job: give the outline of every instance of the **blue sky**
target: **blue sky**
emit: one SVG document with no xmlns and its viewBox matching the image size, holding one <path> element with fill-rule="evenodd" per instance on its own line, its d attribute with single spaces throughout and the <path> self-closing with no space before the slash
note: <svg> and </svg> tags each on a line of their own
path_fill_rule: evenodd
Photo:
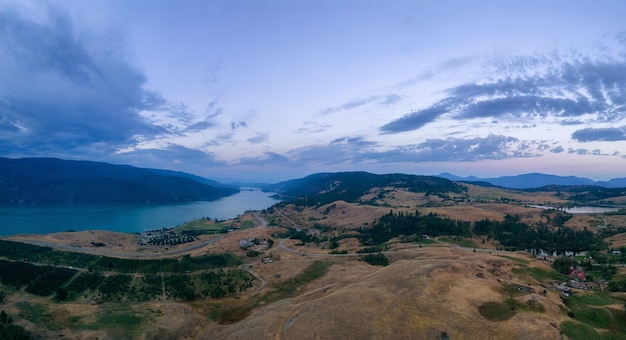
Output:
<svg viewBox="0 0 626 340">
<path fill-rule="evenodd" d="M 535 172 L 588 177 L 599 180 L 626 176 L 626 21 L 625 1 L 239 1 L 144 1 L 120 0 L 0 1 L 0 157 L 53 157 L 91 160 L 186 171 L 211 178 L 274 181 L 296 178 L 317 172 L 360 170 L 381 173 L 437 174 L 443 172 L 487 177 Z"/>
</svg>

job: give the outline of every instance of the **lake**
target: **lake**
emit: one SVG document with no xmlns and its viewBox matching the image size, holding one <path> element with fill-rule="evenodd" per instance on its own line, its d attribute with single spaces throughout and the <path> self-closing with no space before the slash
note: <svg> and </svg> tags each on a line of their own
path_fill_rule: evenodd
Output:
<svg viewBox="0 0 626 340">
<path fill-rule="evenodd" d="M 281 201 L 269 197 L 275 193 L 263 192 L 257 189 L 243 188 L 240 193 L 214 201 L 206 201 L 164 205 L 125 205 L 117 204 L 95 205 L 49 206 L 26 207 L 0 206 L 0 236 L 27 233 L 39 234 L 72 230 L 78 231 L 85 230 L 105 230 L 123 232 L 139 232 L 147 230 L 173 227 L 187 221 L 205 217 L 222 220 L 234 218 L 248 210 L 263 210 Z"/>
<path fill-rule="evenodd" d="M 621 208 L 613 207 L 605 207 L 583 206 L 577 206 L 566 208 L 556 208 L 547 206 L 539 205 L 528 205 L 531 207 L 545 209 L 549 210 L 550 209 L 555 209 L 569 213 L 574 214 L 597 214 L 609 212 L 613 212 L 618 210 Z"/>
</svg>

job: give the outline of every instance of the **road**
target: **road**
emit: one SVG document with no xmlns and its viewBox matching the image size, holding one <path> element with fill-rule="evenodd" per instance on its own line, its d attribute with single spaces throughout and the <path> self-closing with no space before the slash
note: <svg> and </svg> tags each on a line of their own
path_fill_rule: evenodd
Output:
<svg viewBox="0 0 626 340">
<path fill-rule="evenodd" d="M 215 237 L 183 248 L 169 250 L 157 253 L 125 253 L 109 251 L 98 249 L 80 247 L 33 240 L 20 240 L 19 242 L 27 243 L 40 246 L 45 246 L 54 248 L 79 252 L 97 255 L 117 257 L 134 258 L 153 258 L 181 254 L 202 248 L 210 244 L 218 243 L 225 235 L 219 235 Z M 261 224 L 256 227 L 267 227 L 268 222 L 264 219 L 255 211 L 252 215 Z"/>
<path fill-rule="evenodd" d="M 291 253 L 298 254 L 303 256 L 322 257 L 356 257 L 368 255 L 364 253 L 360 254 L 339 254 L 317 253 L 309 253 L 295 250 L 284 245 L 284 241 L 291 239 L 288 237 L 283 239 L 279 242 L 278 247 L 283 250 Z M 298 225 L 276 208 L 274 209 L 277 213 L 287 220 L 292 224 L 292 227 L 299 231 Z M 391 252 L 388 251 L 384 251 L 383 254 Z"/>
<path fill-rule="evenodd" d="M 284 241 L 288 240 L 290 238 L 288 237 L 279 241 L 278 247 L 283 250 L 294 254 L 298 254 L 303 256 L 322 257 L 358 257 L 367 255 L 370 253 L 335 254 L 323 253 L 312 253 L 300 251 L 290 248 L 284 245 Z M 511 253 L 511 251 L 502 250 L 498 250 L 478 248 L 471 248 L 463 247 L 457 244 L 436 240 L 432 239 L 441 244 L 445 245 L 452 246 L 458 249 L 472 251 L 479 251 L 492 253 Z M 284 218 L 288 220 L 296 230 L 299 230 L 297 224 L 288 217 L 278 210 L 279 209 L 274 208 L 275 211 Z M 409 248 L 419 248 L 421 245 L 415 245 L 413 246 L 409 246 L 394 250 L 390 251 L 383 251 L 379 253 L 385 254 L 389 254 L 396 251 L 403 250 Z"/>
<path fill-rule="evenodd" d="M 28 243 L 41 246 L 46 246 L 54 248 L 105 256 L 133 258 L 155 258 L 172 255 L 176 255 L 185 253 L 202 248 L 210 244 L 214 244 L 222 239 L 225 235 L 220 235 L 215 237 L 183 248 L 175 249 L 157 253 L 124 253 L 108 251 L 100 249 L 86 248 L 59 244 L 33 240 L 20 240 L 20 242 Z M 349 254 L 339 254 L 317 253 L 304 252 L 287 247 L 283 243 L 290 238 L 285 238 L 279 242 L 278 247 L 287 252 L 304 256 L 321 257 L 356 257 L 368 255 L 364 253 L 358 254 L 353 253 Z M 510 253 L 510 251 L 462 247 L 452 243 L 437 241 L 442 244 L 451 245 L 459 249 L 474 251 L 501 253 Z M 256 212 L 255 212 L 251 215 L 261 224 L 255 227 L 268 227 L 268 222 Z M 285 215 L 279 210 L 275 208 L 277 213 L 291 223 L 293 228 L 299 230 L 298 226 L 295 222 Z M 389 254 L 395 251 L 383 251 L 382 254 Z M 259 278 L 259 276 L 252 272 L 251 273 Z M 419 248 L 419 245 L 414 246 Z"/>
<path fill-rule="evenodd" d="M 266 282 L 260 275 L 251 269 L 251 267 L 254 265 L 247 263 L 245 264 L 239 266 L 239 267 L 246 270 L 247 271 L 261 282 L 261 284 L 258 288 L 257 286 L 257 290 L 261 290 L 265 286 Z"/>
<path fill-rule="evenodd" d="M 100 249 L 86 248 L 41 241 L 31 240 L 20 240 L 19 242 L 27 243 L 40 246 L 45 246 L 60 249 L 105 256 L 136 258 L 152 258 L 172 255 L 176 255 L 188 252 L 202 248 L 210 244 L 214 244 L 222 239 L 225 235 L 220 235 L 213 238 L 182 248 L 164 251 L 157 253 L 125 253 L 108 251 Z M 260 227 L 267 227 L 268 222 L 257 213 L 254 211 L 253 216 L 260 223 Z"/>
<path fill-rule="evenodd" d="M 252 214 L 254 218 L 258 220 L 261 225 L 259 226 L 262 227 L 267 227 L 268 223 L 267 221 L 260 216 L 257 212 L 253 212 Z"/>
</svg>

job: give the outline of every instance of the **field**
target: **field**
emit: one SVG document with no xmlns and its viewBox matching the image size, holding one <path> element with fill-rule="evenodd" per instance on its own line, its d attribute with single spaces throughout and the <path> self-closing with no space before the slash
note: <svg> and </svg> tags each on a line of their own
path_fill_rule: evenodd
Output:
<svg viewBox="0 0 626 340">
<path fill-rule="evenodd" d="M 285 205 L 261 215 L 269 224 L 265 228 L 253 214 L 246 214 L 237 220 L 219 222 L 203 220 L 191 221 L 176 228 L 176 232 L 199 231 L 198 241 L 169 247 L 139 246 L 135 235 L 98 231 L 13 236 L 7 239 L 78 253 L 68 269 L 69 256 L 9 260 L 26 261 L 35 265 L 56 265 L 72 271 L 70 279 L 54 270 L 67 294 L 64 300 L 29 281 L 20 285 L 0 284 L 5 299 L 0 308 L 10 315 L 16 324 L 43 338 L 166 339 L 192 338 L 247 339 L 337 338 L 518 339 L 536 338 L 559 339 L 563 335 L 574 339 L 599 338 L 614 339 L 625 333 L 624 295 L 589 290 L 566 299 L 552 284 L 569 279 L 551 268 L 551 262 L 524 252 L 501 251 L 496 241 L 482 237 L 441 236 L 428 238 L 399 236 L 370 248 L 372 252 L 384 254 L 389 266 L 369 265 L 358 252 L 366 248 L 359 240 L 359 228 L 368 228 L 375 219 L 391 211 L 434 213 L 456 220 L 503 219 L 506 214 L 519 216 L 520 220 L 531 225 L 547 221 L 546 213 L 527 204 L 564 203 L 552 193 L 527 193 L 468 185 L 467 194 L 445 198 L 395 189 L 371 193 L 377 200 L 375 206 L 341 201 L 307 208 Z M 564 226 L 578 230 L 589 229 L 597 233 L 595 226 L 604 221 L 603 215 L 580 215 L 567 220 Z M 219 269 L 189 266 L 207 255 L 227 254 L 237 260 Z M 240 247 L 239 240 L 272 240 L 272 247 L 253 253 Z M 309 231 L 307 243 L 300 239 L 284 239 L 288 227 Z M 609 215 L 606 222 L 612 226 L 626 226 L 626 215 Z M 626 245 L 624 234 L 617 234 L 606 239 L 615 247 Z M 31 285 L 45 291 L 38 295 L 26 291 Z"/>
</svg>

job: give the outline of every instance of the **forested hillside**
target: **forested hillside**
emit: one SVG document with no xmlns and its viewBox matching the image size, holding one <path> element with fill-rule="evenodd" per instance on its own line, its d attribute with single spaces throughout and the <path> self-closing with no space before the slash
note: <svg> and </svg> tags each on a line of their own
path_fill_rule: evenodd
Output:
<svg viewBox="0 0 626 340">
<path fill-rule="evenodd" d="M 338 173 L 321 173 L 308 176 L 304 178 L 279 183 L 265 187 L 264 190 L 277 192 L 283 199 L 292 200 L 296 204 L 305 204 L 309 197 L 314 198 L 316 204 L 325 204 L 340 200 L 353 203 L 357 203 L 363 195 L 374 188 L 383 188 L 387 187 L 404 188 L 411 192 L 417 192 L 429 194 L 444 194 L 449 192 L 458 193 L 465 192 L 465 188 L 447 179 L 431 176 L 422 176 L 402 174 L 390 174 L 380 175 L 363 172 L 340 172 Z"/>
<path fill-rule="evenodd" d="M 49 158 L 34 158 L 14 159 L 0 158 L 0 204 L 9 205 L 70 204 L 101 203 L 124 203 L 155 204 L 217 199 L 239 192 L 236 188 L 222 186 L 218 187 L 199 182 L 191 175 L 183 173 L 166 172 L 123 165 L 116 165 L 98 162 L 78 161 L 71 161 Z"/>
<path fill-rule="evenodd" d="M 599 250 L 605 247 L 602 237 L 587 230 L 577 231 L 567 228 L 549 228 L 545 226 L 534 228 L 520 221 L 518 216 L 506 215 L 503 221 L 498 221 L 486 219 L 474 222 L 454 220 L 431 213 L 423 215 L 418 212 L 413 213 L 391 212 L 373 221 L 371 227 L 359 229 L 361 242 L 366 245 L 377 245 L 399 236 L 414 236 L 419 238 L 423 235 L 434 236 L 448 235 L 466 237 L 479 236 L 497 240 L 505 249 L 518 250 L 540 249 L 556 251 L 560 253 L 567 251 L 580 252 L 580 251 Z"/>
</svg>

